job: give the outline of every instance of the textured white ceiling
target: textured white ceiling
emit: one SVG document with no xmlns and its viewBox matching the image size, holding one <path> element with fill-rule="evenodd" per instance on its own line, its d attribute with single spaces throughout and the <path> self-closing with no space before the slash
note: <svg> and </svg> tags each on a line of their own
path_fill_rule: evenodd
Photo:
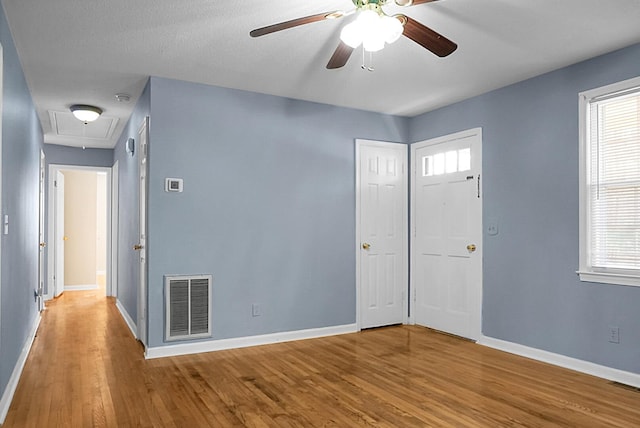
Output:
<svg viewBox="0 0 640 428">
<path fill-rule="evenodd" d="M 339 32 L 346 19 L 319 22 L 256 38 L 249 38 L 249 30 L 278 22 L 336 9 L 349 10 L 353 7 L 351 0 L 300 1 L 281 0 L 2 0 L 15 41 L 48 143 L 92 147 L 113 147 L 149 75 L 160 76 L 392 114 L 412 116 L 604 53 L 640 42 L 640 0 L 445 0 L 404 8 L 391 5 L 384 7 L 388 13 L 404 13 L 458 43 L 459 49 L 447 58 L 438 58 L 407 38 L 402 38 L 373 57 L 375 72 L 362 71 L 360 51 L 356 51 L 346 66 L 337 70 L 326 70 L 325 65 L 338 44 Z M 76 103 L 96 105 L 104 109 L 105 115 L 120 119 L 113 136 L 107 139 L 72 139 L 58 135 L 52 130 L 49 111 L 64 111 Z M 117 103 L 113 95 L 124 92 L 133 95 L 130 104 Z"/>
</svg>

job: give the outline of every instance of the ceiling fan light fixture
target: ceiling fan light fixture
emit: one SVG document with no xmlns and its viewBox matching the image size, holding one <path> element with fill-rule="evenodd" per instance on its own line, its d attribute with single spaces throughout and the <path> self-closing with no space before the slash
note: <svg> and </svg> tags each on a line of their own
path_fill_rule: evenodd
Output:
<svg viewBox="0 0 640 428">
<path fill-rule="evenodd" d="M 389 44 L 393 43 L 398 40 L 403 33 L 404 29 L 403 25 L 396 17 L 385 16 L 382 18 L 382 22 L 385 28 L 384 30 L 385 36 L 385 43 Z"/>
<path fill-rule="evenodd" d="M 365 51 L 370 52 L 376 52 L 381 50 L 384 48 L 385 42 L 383 38 L 378 35 L 374 36 L 367 37 L 363 42 L 363 47 Z"/>
<path fill-rule="evenodd" d="M 94 106 L 88 105 L 83 105 L 77 104 L 71 106 L 70 109 L 72 113 L 77 119 L 82 121 L 86 123 L 94 121 L 101 115 L 103 111 L 99 108 Z"/>
<path fill-rule="evenodd" d="M 375 52 L 384 48 L 385 43 L 393 43 L 402 35 L 403 27 L 398 19 L 381 14 L 373 10 L 368 9 L 361 11 L 355 21 L 348 24 L 342 29 L 340 37 L 345 44 L 355 49 L 362 44 L 365 50 L 369 52 Z"/>
</svg>

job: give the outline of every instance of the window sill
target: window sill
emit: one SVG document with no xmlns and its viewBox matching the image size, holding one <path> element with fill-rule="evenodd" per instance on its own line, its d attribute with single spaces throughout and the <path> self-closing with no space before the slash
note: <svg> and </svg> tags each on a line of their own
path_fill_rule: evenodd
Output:
<svg viewBox="0 0 640 428">
<path fill-rule="evenodd" d="M 630 286 L 640 286 L 640 276 L 627 274 L 620 274 L 597 272 L 577 271 L 581 281 L 601 283 Z"/>
</svg>

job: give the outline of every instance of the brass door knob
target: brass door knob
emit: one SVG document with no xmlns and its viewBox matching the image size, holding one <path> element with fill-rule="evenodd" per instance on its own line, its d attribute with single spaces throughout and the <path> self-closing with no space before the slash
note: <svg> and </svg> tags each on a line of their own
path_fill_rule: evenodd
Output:
<svg viewBox="0 0 640 428">
<path fill-rule="evenodd" d="M 364 250 L 368 250 L 370 248 L 370 244 L 368 243 L 364 243 L 363 242 L 362 247 Z"/>
<path fill-rule="evenodd" d="M 137 244 L 133 246 L 133 249 L 137 251 L 142 249 L 144 247 L 141 245 Z"/>
<path fill-rule="evenodd" d="M 46 242 L 42 242 L 38 245 L 42 248 L 46 247 Z"/>
<path fill-rule="evenodd" d="M 64 236 L 63 239 L 63 241 L 67 241 L 69 238 L 66 236 Z"/>
<path fill-rule="evenodd" d="M 475 252 L 476 250 L 476 245 L 474 244 L 468 244 L 470 245 L 466 245 L 468 246 L 466 247 L 469 252 Z"/>
</svg>

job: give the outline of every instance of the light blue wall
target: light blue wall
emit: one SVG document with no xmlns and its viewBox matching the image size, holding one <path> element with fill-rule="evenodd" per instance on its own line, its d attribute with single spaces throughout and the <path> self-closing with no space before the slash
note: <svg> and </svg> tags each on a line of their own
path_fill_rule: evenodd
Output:
<svg viewBox="0 0 640 428">
<path fill-rule="evenodd" d="M 640 374 L 640 288 L 579 282 L 576 272 L 578 265 L 578 93 L 590 89 L 640 75 L 640 44 L 471 99 L 412 119 L 410 123 L 410 141 L 415 142 L 475 127 L 483 128 L 483 165 L 484 219 L 498 219 L 500 233 L 496 236 L 484 235 L 484 280 L 483 331 L 485 335 Z M 620 326 L 620 344 L 608 343 L 608 325 Z"/>
<path fill-rule="evenodd" d="M 355 138 L 406 142 L 407 119 L 234 90 L 156 78 L 151 78 L 151 113 L 148 245 L 150 346 L 163 346 L 163 274 L 213 274 L 213 337 L 219 339 L 355 323 Z M 167 193 L 163 190 L 165 177 L 184 178 L 184 193 Z M 251 303 L 262 304 L 262 317 L 251 317 Z"/>
<path fill-rule="evenodd" d="M 33 296 L 38 281 L 39 169 L 40 150 L 42 146 L 42 133 L 32 101 L 2 8 L 0 8 L 0 39 L 4 52 L 3 105 L 2 130 L 2 215 L 8 214 L 10 220 L 9 235 L 0 235 L 2 250 L 2 260 L 0 304 L 0 397 L 4 392 L 21 351 L 27 341 L 30 329 L 38 315 L 37 306 Z"/>
<path fill-rule="evenodd" d="M 113 166 L 113 157 L 114 153 L 113 149 L 96 149 L 90 148 L 84 149 L 76 147 L 71 147 L 59 145 L 45 144 L 44 149 L 47 165 L 51 164 L 84 166 L 109 167 Z"/>
<path fill-rule="evenodd" d="M 133 157 L 125 151 L 125 143 L 128 138 L 134 138 L 137 146 L 138 131 L 145 117 L 149 115 L 150 101 L 150 89 L 148 83 L 137 103 L 131 116 L 121 135 L 113 152 L 114 162 L 118 160 L 119 178 L 118 254 L 117 297 L 135 323 L 137 319 L 137 286 L 139 282 L 138 253 L 133 251 L 132 247 L 139 241 L 139 198 L 138 151 L 135 149 Z"/>
</svg>

